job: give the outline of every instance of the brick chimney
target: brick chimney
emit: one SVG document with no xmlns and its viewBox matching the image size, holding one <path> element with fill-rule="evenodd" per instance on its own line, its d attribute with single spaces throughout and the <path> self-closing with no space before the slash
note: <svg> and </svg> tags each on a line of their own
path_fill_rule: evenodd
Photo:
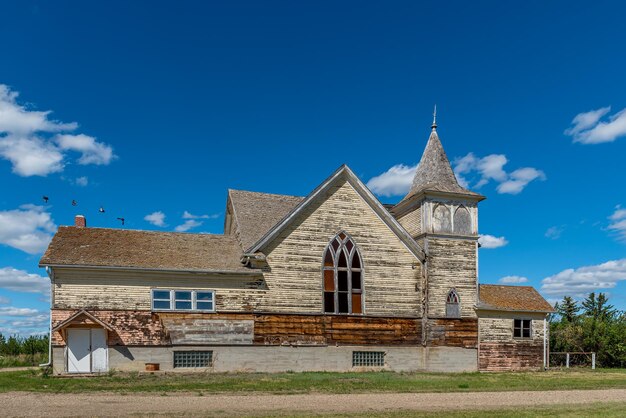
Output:
<svg viewBox="0 0 626 418">
<path fill-rule="evenodd" d="M 84 228 L 87 226 L 86 222 L 86 218 L 82 215 L 76 215 L 75 218 L 75 227 Z"/>
</svg>

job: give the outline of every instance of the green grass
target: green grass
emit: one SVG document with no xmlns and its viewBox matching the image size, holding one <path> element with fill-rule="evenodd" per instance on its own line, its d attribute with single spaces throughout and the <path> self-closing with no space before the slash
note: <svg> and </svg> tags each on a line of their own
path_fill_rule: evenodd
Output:
<svg viewBox="0 0 626 418">
<path fill-rule="evenodd" d="M 114 374 L 105 376 L 82 378 L 60 378 L 43 376 L 41 371 L 0 372 L 0 392 L 15 391 L 56 392 L 72 393 L 105 391 L 122 393 L 141 392 L 172 392 L 225 393 L 257 392 L 274 393 L 355 393 L 378 392 L 445 392 L 590 389 L 611 388 L 626 388 L 626 369 L 595 370 L 581 370 L 515 373 L 492 373 L 488 374 L 474 373 L 448 374 L 375 372 L 367 373 L 289 373 L 267 374 L 256 373 L 244 374 L 231 373 L 223 374 L 206 373 L 194 374 Z"/>
<path fill-rule="evenodd" d="M 33 356 L 28 355 L 6 356 L 0 356 L 0 369 L 5 368 L 15 367 L 36 366 L 47 362 L 47 353 L 45 354 L 38 353 Z"/>
<path fill-rule="evenodd" d="M 364 418 L 400 418 L 409 417 L 432 418 L 482 418 L 486 417 L 521 418 L 548 417 L 580 417 L 601 416 L 604 418 L 623 417 L 626 409 L 626 402 L 609 402 L 605 403 L 597 403 L 582 405 L 554 405 L 543 407 L 530 407 L 511 409 L 498 409 L 486 410 L 478 409 L 474 410 L 448 411 L 429 412 L 409 411 L 359 413 L 358 416 Z M 354 416 L 354 414 L 308 415 L 281 415 L 279 413 L 268 416 L 313 417 L 336 418 L 345 418 Z"/>
</svg>

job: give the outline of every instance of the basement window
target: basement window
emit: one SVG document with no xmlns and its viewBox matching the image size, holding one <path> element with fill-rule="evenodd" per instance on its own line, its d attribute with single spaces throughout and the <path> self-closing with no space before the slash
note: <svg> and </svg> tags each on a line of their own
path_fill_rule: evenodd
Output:
<svg viewBox="0 0 626 418">
<path fill-rule="evenodd" d="M 175 351 L 173 354 L 173 368 L 196 368 L 211 367 L 212 363 L 213 351 Z"/>
<path fill-rule="evenodd" d="M 515 338 L 531 338 L 531 320 L 527 319 L 514 319 L 513 336 Z"/>
<path fill-rule="evenodd" d="M 215 312 L 215 292 L 211 290 L 180 290 L 158 289 L 152 289 L 152 311 L 192 311 Z"/>
<path fill-rule="evenodd" d="M 385 352 L 379 351 L 352 351 L 352 367 L 383 367 L 385 364 L 384 360 Z"/>
</svg>

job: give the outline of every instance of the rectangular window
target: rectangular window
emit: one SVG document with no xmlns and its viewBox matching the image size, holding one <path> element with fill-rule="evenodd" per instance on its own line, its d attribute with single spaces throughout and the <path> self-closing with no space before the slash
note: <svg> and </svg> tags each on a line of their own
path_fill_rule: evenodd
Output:
<svg viewBox="0 0 626 418">
<path fill-rule="evenodd" d="M 527 319 L 514 319 L 513 336 L 515 338 L 531 338 L 531 320 Z"/>
<path fill-rule="evenodd" d="M 200 311 L 215 312 L 214 291 L 204 290 L 176 290 L 152 289 L 152 309 L 156 311 L 163 310 L 190 311 Z"/>
<path fill-rule="evenodd" d="M 385 352 L 377 351 L 353 351 L 352 360 L 352 367 L 383 367 L 385 364 L 384 360 Z"/>
<path fill-rule="evenodd" d="M 212 351 L 175 351 L 173 354 L 173 368 L 193 368 L 208 367 L 212 366 Z"/>
</svg>

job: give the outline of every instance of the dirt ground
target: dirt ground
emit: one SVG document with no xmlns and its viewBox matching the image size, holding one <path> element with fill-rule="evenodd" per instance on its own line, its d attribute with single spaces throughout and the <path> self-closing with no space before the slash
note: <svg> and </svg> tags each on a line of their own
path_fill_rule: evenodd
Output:
<svg viewBox="0 0 626 418">
<path fill-rule="evenodd" d="M 131 394 L 96 393 L 82 394 L 52 394 L 13 392 L 0 394 L 0 416 L 106 416 L 141 415 L 231 416 L 252 415 L 317 414 L 331 413 L 354 414 L 361 412 L 420 411 L 430 411 L 470 409 L 493 409 L 506 407 L 539 406 L 559 404 L 583 404 L 597 402 L 626 401 L 626 389 L 608 389 L 604 390 L 574 390 L 570 391 L 429 393 L 385 393 L 341 395 L 318 394 L 284 395 L 251 394 L 231 395 L 201 395 L 197 393 Z"/>
</svg>

